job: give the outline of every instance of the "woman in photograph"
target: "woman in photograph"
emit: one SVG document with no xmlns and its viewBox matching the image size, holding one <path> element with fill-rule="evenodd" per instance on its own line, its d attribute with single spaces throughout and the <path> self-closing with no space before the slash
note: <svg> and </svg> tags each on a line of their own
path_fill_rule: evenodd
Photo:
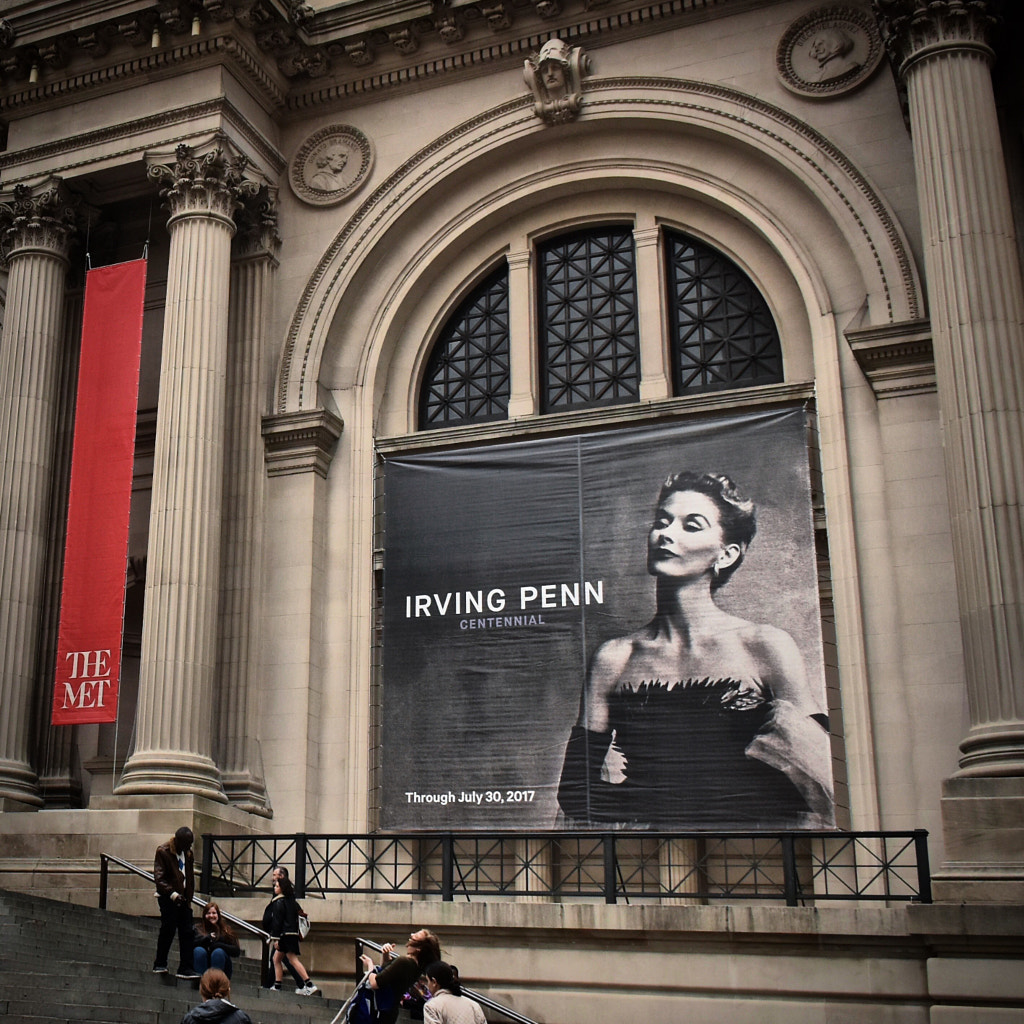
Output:
<svg viewBox="0 0 1024 1024">
<path fill-rule="evenodd" d="M 755 507 L 724 474 L 681 472 L 668 478 L 662 488 L 647 543 L 647 570 L 656 580 L 656 613 L 646 626 L 601 644 L 591 660 L 577 721 L 567 745 L 558 796 L 564 814 L 579 824 L 617 824 L 660 828 L 715 827 L 757 828 L 830 827 L 833 813 L 829 742 L 824 708 L 810 687 L 799 648 L 786 630 L 732 615 L 716 604 L 716 593 L 740 567 L 756 531 Z"/>
</svg>

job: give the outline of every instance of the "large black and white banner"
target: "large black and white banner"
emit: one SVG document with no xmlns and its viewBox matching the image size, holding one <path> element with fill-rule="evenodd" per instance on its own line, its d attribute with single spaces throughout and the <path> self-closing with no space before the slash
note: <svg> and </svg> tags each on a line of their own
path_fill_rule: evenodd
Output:
<svg viewBox="0 0 1024 1024">
<path fill-rule="evenodd" d="M 804 409 L 790 409 L 391 458 L 385 464 L 382 826 L 387 829 L 537 829 L 575 827 L 666 829 L 822 827 L 832 823 L 832 790 Z"/>
</svg>

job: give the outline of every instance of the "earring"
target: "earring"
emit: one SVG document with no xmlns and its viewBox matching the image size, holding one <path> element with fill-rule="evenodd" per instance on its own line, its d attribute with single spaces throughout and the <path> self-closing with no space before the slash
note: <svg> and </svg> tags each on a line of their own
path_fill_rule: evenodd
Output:
<svg viewBox="0 0 1024 1024">
<path fill-rule="evenodd" d="M 720 567 L 717 562 L 712 567 L 713 571 L 713 575 L 718 578 L 720 571 Z"/>
</svg>

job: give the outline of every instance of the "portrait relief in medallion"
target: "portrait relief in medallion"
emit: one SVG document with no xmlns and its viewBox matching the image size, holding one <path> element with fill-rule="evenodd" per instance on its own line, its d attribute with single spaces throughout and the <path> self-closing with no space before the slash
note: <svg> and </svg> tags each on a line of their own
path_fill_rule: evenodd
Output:
<svg viewBox="0 0 1024 1024">
<path fill-rule="evenodd" d="M 796 20 L 783 35 L 779 42 L 776 56 L 778 72 L 784 85 L 793 92 L 806 96 L 828 97 L 843 94 L 853 89 L 868 79 L 880 63 L 883 47 L 873 16 L 869 10 L 857 6 L 837 5 L 817 9 Z"/>
<path fill-rule="evenodd" d="M 372 147 L 366 136 L 356 128 L 346 125 L 332 125 L 319 130 L 307 138 L 291 161 L 289 177 L 292 188 L 299 199 L 312 205 L 329 206 L 348 198 L 366 181 L 372 164 Z"/>
</svg>

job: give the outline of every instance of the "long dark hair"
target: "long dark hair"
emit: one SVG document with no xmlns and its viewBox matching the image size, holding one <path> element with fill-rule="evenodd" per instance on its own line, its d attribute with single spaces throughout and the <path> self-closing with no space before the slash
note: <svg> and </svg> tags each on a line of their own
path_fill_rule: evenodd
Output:
<svg viewBox="0 0 1024 1024">
<path fill-rule="evenodd" d="M 436 961 L 428 966 L 424 972 L 426 977 L 437 982 L 438 986 L 449 991 L 456 996 L 460 996 L 462 993 L 457 971 L 452 965 L 442 961 Z"/>
<path fill-rule="evenodd" d="M 439 938 L 428 929 L 420 929 L 427 934 L 422 940 L 410 939 L 410 943 L 414 948 L 413 956 L 421 968 L 440 960 L 441 956 Z"/>
<path fill-rule="evenodd" d="M 281 895 L 282 895 L 290 899 L 294 898 L 294 886 L 289 878 L 281 878 L 277 880 L 279 886 Z"/>
<path fill-rule="evenodd" d="M 212 908 L 218 911 L 218 921 L 216 928 L 217 935 L 232 943 L 237 944 L 237 937 L 230 926 L 218 904 L 210 901 L 204 909 L 197 926 L 200 931 L 206 935 L 211 934 L 211 926 L 205 915 Z"/>
</svg>

